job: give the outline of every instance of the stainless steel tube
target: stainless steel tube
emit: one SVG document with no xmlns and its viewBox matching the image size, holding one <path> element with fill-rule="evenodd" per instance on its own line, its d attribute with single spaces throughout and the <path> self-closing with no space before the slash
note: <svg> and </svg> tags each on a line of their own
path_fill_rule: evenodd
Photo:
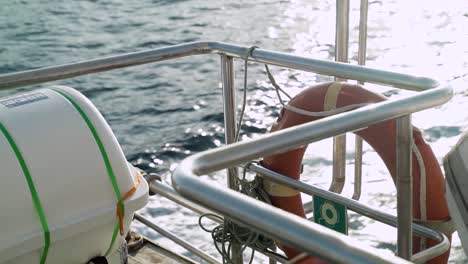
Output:
<svg viewBox="0 0 468 264">
<path fill-rule="evenodd" d="M 396 100 L 390 100 L 367 106 L 341 114 L 330 116 L 314 122 L 296 126 L 262 136 L 255 140 L 241 142 L 196 154 L 184 160 L 173 173 L 173 184 L 177 192 L 215 211 L 223 214 L 237 221 L 248 224 L 273 238 L 325 259 L 336 262 L 375 263 L 401 262 L 402 260 L 388 256 L 382 256 L 366 246 L 362 246 L 354 240 L 317 225 L 306 220 L 265 204 L 236 192 L 207 183 L 197 177 L 198 176 L 249 162 L 254 159 L 294 149 L 305 144 L 381 122 L 444 103 L 450 99 L 452 95 L 451 87 L 439 87 L 439 88 Z M 340 248 L 340 254 L 335 254 L 335 248 Z M 280 225 L 282 227 L 281 232 L 277 232 Z"/>
<path fill-rule="evenodd" d="M 9 88 L 65 79 L 88 74 L 95 73 L 144 64 L 199 54 L 211 53 L 212 51 L 209 47 L 208 42 L 195 42 L 144 51 L 130 53 L 101 58 L 79 62 L 27 71 L 0 76 L 0 88 Z"/>
<path fill-rule="evenodd" d="M 366 58 L 367 42 L 367 34 L 368 12 L 368 0 L 361 0 L 360 5 L 360 14 L 359 29 L 358 50 L 358 64 L 361 65 L 365 65 Z"/>
<path fill-rule="evenodd" d="M 170 186 L 166 184 L 159 181 L 153 181 L 148 185 L 151 191 L 168 199 L 193 211 L 200 214 L 208 214 L 206 217 L 215 222 L 219 223 L 223 223 L 222 216 L 184 197 L 179 194 Z M 256 248 L 254 249 L 270 258 L 270 263 L 277 262 L 282 263 L 286 263 L 287 259 L 275 253 Z M 212 217 L 211 215 L 215 215 L 217 217 Z"/>
<path fill-rule="evenodd" d="M 207 167 L 203 166 L 207 161 L 203 159 L 198 161 L 199 156 L 194 155 L 183 161 L 175 172 L 173 176 L 177 191 L 183 195 L 202 203 L 213 210 L 227 215 L 237 221 L 248 224 L 277 240 L 335 263 L 409 263 L 390 254 L 383 254 L 355 240 L 313 223 L 295 215 L 290 214 L 237 192 L 207 183 L 197 177 L 191 172 L 204 173 Z"/>
<path fill-rule="evenodd" d="M 397 195 L 398 237 L 397 251 L 399 256 L 406 259 L 411 259 L 412 251 L 412 221 L 413 217 L 412 210 L 412 195 L 413 191 L 412 184 L 412 156 L 411 147 L 413 142 L 412 139 L 411 115 L 407 115 L 397 119 L 396 121 L 397 137 L 396 148 L 397 160 L 396 167 L 397 171 L 396 182 Z"/>
<path fill-rule="evenodd" d="M 201 54 L 218 53 L 239 58 L 243 58 L 250 47 L 220 42 L 194 42 L 150 50 L 119 55 L 63 65 L 3 75 L 0 76 L 0 89 L 10 88 L 70 78 L 78 76 L 132 66 Z M 433 79 L 374 69 L 353 65 L 304 57 L 260 49 L 255 49 L 249 60 L 327 75 L 379 84 L 388 85 L 411 90 L 421 91 L 438 87 L 439 83 Z"/>
<path fill-rule="evenodd" d="M 368 0 L 361 0 L 360 7 L 359 35 L 358 46 L 358 65 L 365 65 L 366 60 L 367 38 L 368 9 Z M 354 190 L 352 198 L 359 201 L 361 195 L 362 177 L 362 159 L 363 143 L 362 138 L 356 135 L 355 140 L 355 156 L 354 179 Z M 360 84 L 364 84 L 361 81 Z"/>
<path fill-rule="evenodd" d="M 222 219 L 223 217 L 208 209 L 184 197 L 179 194 L 170 186 L 166 184 L 159 181 L 154 181 L 149 184 L 150 191 L 160 195 L 174 202 L 183 206 L 200 214 L 208 214 L 207 217 L 214 221 L 218 223 L 222 223 Z M 212 217 L 209 215 L 214 215 L 217 217 Z"/>
<path fill-rule="evenodd" d="M 349 29 L 349 0 L 336 0 L 336 21 L 335 44 L 335 61 L 347 63 L 348 61 Z M 333 163 L 332 182 L 329 190 L 337 193 L 341 193 L 345 182 L 346 156 L 346 134 L 334 137 L 333 142 Z M 336 81 L 345 81 L 343 78 L 335 78 Z"/>
<path fill-rule="evenodd" d="M 339 62 L 343 62 L 348 63 L 348 54 L 349 32 L 349 0 L 336 0 L 336 21 L 335 44 L 335 61 Z"/>
<path fill-rule="evenodd" d="M 297 148 L 305 144 L 323 139 L 350 131 L 352 131 L 378 123 L 442 104 L 448 101 L 453 95 L 451 87 L 447 86 L 443 86 L 438 88 L 395 100 L 388 100 L 360 108 L 347 112 L 324 118 L 313 122 L 300 125 L 274 132 L 260 137 L 255 140 L 245 141 L 203 152 L 201 157 L 196 153 L 198 166 L 202 162 L 202 167 L 197 167 L 197 173 L 205 173 L 239 165 L 261 157 L 271 155 L 275 153 L 284 152 Z M 198 158 L 204 158 L 199 161 Z"/>
<path fill-rule="evenodd" d="M 355 153 L 354 180 L 354 189 L 352 197 L 352 199 L 357 200 L 359 200 L 362 192 L 362 162 L 363 146 L 363 142 L 362 138 L 357 135 L 355 135 Z"/>
<path fill-rule="evenodd" d="M 276 65 L 293 69 L 314 72 L 320 74 L 338 77 L 342 78 L 391 86 L 409 90 L 421 91 L 434 88 L 440 85 L 437 81 L 426 77 L 421 77 L 373 69 L 369 71 L 369 69 L 364 67 L 350 64 L 330 61 L 318 60 L 310 58 L 292 55 L 279 52 L 273 52 L 260 49 L 255 49 L 252 54 L 249 60 L 264 63 Z M 243 58 L 249 47 L 217 42 L 213 42 L 209 45 L 218 52 L 233 56 L 234 57 Z"/>
<path fill-rule="evenodd" d="M 332 181 L 329 190 L 336 193 L 341 193 L 343 189 L 345 183 L 346 153 L 346 134 L 341 135 L 333 137 L 333 158 Z"/>
<path fill-rule="evenodd" d="M 262 177 L 268 178 L 270 180 L 292 188 L 309 195 L 316 195 L 337 203 L 345 205 L 351 210 L 362 215 L 383 223 L 396 227 L 397 223 L 397 217 L 361 203 L 352 199 L 340 195 L 293 179 L 281 174 L 275 172 L 256 164 L 250 164 L 246 167 L 252 171 L 258 173 Z M 413 224 L 413 226 L 417 226 L 414 231 L 418 234 L 434 240 L 443 241 L 439 233 L 421 225 Z"/>
<path fill-rule="evenodd" d="M 223 94 L 224 121 L 225 135 L 225 143 L 228 144 L 234 143 L 236 132 L 236 105 L 234 83 L 234 79 L 233 58 L 225 55 L 221 55 L 221 74 Z M 237 186 L 236 181 L 238 174 L 237 167 L 228 168 L 228 178 L 227 176 L 228 182 L 227 183 L 229 188 L 237 190 Z"/>
<path fill-rule="evenodd" d="M 228 144 L 234 143 L 236 134 L 236 102 L 234 84 L 234 73 L 233 58 L 226 55 L 221 55 L 221 74 L 223 94 L 224 121 L 225 137 L 225 143 Z M 227 168 L 227 186 L 231 189 L 238 191 L 237 179 L 238 175 L 237 167 Z M 233 242 L 232 247 L 232 259 L 233 263 L 238 264 L 242 263 L 241 245 Z"/>
<path fill-rule="evenodd" d="M 221 262 L 212 257 L 179 237 L 171 232 L 164 229 L 155 224 L 151 221 L 143 216 L 137 213 L 135 213 L 134 218 L 149 227 L 163 236 L 166 237 L 191 252 L 205 261 L 212 264 L 217 264 L 221 263 Z"/>
<path fill-rule="evenodd" d="M 226 215 L 235 220 L 246 224 L 277 240 L 295 247 L 304 251 L 335 263 L 409 263 L 390 254 L 383 254 L 357 241 L 295 215 L 291 214 L 229 189 L 224 189 L 204 182 L 195 175 L 207 172 L 206 160 L 198 155 L 194 155 L 183 161 L 172 176 L 178 192 L 205 205 L 211 209 Z M 338 247 L 340 252 L 336 253 Z"/>
<path fill-rule="evenodd" d="M 340 204 L 346 205 L 348 209 L 367 217 L 394 227 L 397 227 L 397 217 L 353 200 L 325 190 L 304 183 L 290 178 L 253 163 L 251 163 L 246 167 L 250 170 L 263 177 L 267 178 L 272 181 L 295 189 L 309 195 L 317 195 Z M 422 263 L 440 255 L 446 252 L 450 248 L 450 243 L 445 235 L 441 233 L 420 225 L 412 223 L 412 225 L 416 234 L 441 242 L 440 243 L 417 254 L 412 257 L 411 261 L 418 263 Z"/>
<path fill-rule="evenodd" d="M 451 243 L 447 237 L 445 235 L 441 234 L 442 238 L 442 241 L 436 245 L 419 252 L 411 257 L 411 261 L 415 263 L 425 263 L 430 260 L 445 253 L 450 249 Z"/>
</svg>

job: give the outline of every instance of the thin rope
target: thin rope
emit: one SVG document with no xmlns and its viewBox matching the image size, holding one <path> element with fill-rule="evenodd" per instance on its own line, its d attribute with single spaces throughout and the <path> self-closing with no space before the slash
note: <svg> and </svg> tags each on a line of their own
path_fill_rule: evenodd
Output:
<svg viewBox="0 0 468 264">
<path fill-rule="evenodd" d="M 280 92 L 287 96 L 291 101 L 292 97 L 278 85 L 274 77 L 269 69 L 268 65 L 265 64 L 265 68 L 269 79 L 271 83 L 275 89 L 278 99 L 283 107 L 283 108 L 302 115 L 317 117 L 323 117 L 330 116 L 345 112 L 354 109 L 369 105 L 369 103 L 353 104 L 331 110 L 315 112 L 309 111 L 295 107 L 291 105 L 286 104 L 281 97 Z"/>
<path fill-rule="evenodd" d="M 240 133 L 243 120 L 247 102 L 247 90 L 248 62 L 248 58 L 252 56 L 252 52 L 257 48 L 259 47 L 255 46 L 251 46 L 247 51 L 245 55 L 244 56 L 244 79 L 243 98 L 243 102 L 237 127 L 236 135 L 235 138 L 234 142 L 238 142 L 239 140 Z"/>
<path fill-rule="evenodd" d="M 278 97 L 282 105 L 284 105 L 284 102 L 283 102 L 279 93 L 279 91 L 280 91 L 290 99 L 292 99 L 292 97 L 279 86 L 276 81 L 274 77 L 271 73 L 267 64 L 265 64 L 265 68 L 267 73 L 267 75 L 270 81 L 276 90 Z"/>
</svg>

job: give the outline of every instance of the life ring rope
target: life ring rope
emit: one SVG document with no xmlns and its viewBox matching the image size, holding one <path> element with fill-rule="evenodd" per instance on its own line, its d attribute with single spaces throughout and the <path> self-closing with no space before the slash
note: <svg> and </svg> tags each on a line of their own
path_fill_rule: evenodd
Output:
<svg viewBox="0 0 468 264">
<path fill-rule="evenodd" d="M 370 105 L 370 103 L 365 103 L 353 104 L 338 108 L 336 106 L 337 99 L 343 83 L 339 82 L 334 82 L 329 88 L 327 92 L 328 98 L 326 95 L 324 106 L 324 111 L 318 111 L 316 112 L 304 110 L 285 103 L 281 97 L 280 92 L 286 95 L 290 100 L 292 97 L 278 85 L 275 79 L 270 71 L 268 66 L 265 63 L 265 68 L 269 79 L 276 91 L 277 96 L 281 105 L 286 109 L 298 114 L 315 117 L 323 117 L 335 115 L 341 113 L 358 108 L 365 106 Z"/>
<path fill-rule="evenodd" d="M 421 153 L 414 142 L 412 142 L 412 151 L 414 154 L 418 163 L 420 170 L 420 184 L 419 188 L 420 192 L 419 198 L 420 210 L 420 221 L 422 222 L 426 222 L 427 220 L 427 208 L 426 201 L 427 203 L 426 190 L 426 171 L 425 167 L 424 160 Z M 421 250 L 426 248 L 426 240 L 423 236 L 420 239 L 420 246 Z"/>
</svg>

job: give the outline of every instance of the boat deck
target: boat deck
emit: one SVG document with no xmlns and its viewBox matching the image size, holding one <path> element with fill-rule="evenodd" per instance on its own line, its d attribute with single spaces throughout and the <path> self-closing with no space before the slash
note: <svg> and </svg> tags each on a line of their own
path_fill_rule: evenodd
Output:
<svg viewBox="0 0 468 264">
<path fill-rule="evenodd" d="M 170 250 L 163 247 L 157 243 L 146 238 L 144 238 L 143 244 L 139 246 L 129 250 L 128 257 L 128 264 L 152 264 L 156 263 L 165 264 L 194 264 L 196 263 L 185 257 L 175 253 Z"/>
</svg>

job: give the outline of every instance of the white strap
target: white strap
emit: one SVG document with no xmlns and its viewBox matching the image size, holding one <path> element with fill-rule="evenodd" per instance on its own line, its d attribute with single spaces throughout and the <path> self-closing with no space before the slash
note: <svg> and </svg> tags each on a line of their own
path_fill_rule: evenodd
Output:
<svg viewBox="0 0 468 264">
<path fill-rule="evenodd" d="M 456 230 L 452 219 L 448 220 L 427 220 L 423 221 L 418 219 L 413 219 L 413 222 L 422 225 L 426 227 L 440 232 L 448 236 L 452 235 Z"/>
<path fill-rule="evenodd" d="M 286 109 L 295 113 L 307 116 L 319 117 L 323 117 L 335 115 L 344 112 L 361 107 L 371 104 L 369 103 L 364 103 L 348 105 L 340 108 L 336 108 L 338 97 L 343 85 L 344 84 L 339 82 L 335 82 L 329 86 L 326 93 L 324 100 L 324 111 L 314 112 L 301 109 L 288 104 L 284 105 L 284 109 Z"/>
<path fill-rule="evenodd" d="M 328 111 L 336 109 L 337 102 L 339 93 L 340 93 L 343 84 L 340 82 L 335 82 L 329 86 L 325 95 L 324 101 L 324 105 L 323 109 L 324 111 Z"/>
</svg>

